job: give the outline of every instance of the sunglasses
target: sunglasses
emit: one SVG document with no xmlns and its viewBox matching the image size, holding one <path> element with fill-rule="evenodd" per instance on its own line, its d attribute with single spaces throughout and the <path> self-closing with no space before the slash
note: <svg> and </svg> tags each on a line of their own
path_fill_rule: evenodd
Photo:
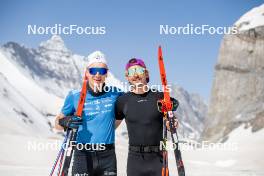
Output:
<svg viewBox="0 0 264 176">
<path fill-rule="evenodd" d="M 92 75 L 96 75 L 98 73 L 101 75 L 105 75 L 107 73 L 108 69 L 106 68 L 100 68 L 94 67 L 92 68 L 88 68 L 90 74 Z"/>
<path fill-rule="evenodd" d="M 134 76 L 136 74 L 140 75 L 144 74 L 145 70 L 145 68 L 138 66 L 136 67 L 132 67 L 128 69 L 128 76 Z"/>
</svg>

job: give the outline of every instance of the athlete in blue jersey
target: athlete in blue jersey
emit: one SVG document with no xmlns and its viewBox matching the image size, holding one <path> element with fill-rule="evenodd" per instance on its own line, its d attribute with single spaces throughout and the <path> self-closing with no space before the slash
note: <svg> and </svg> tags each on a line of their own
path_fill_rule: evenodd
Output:
<svg viewBox="0 0 264 176">
<path fill-rule="evenodd" d="M 120 121 L 115 121 L 115 102 L 118 96 L 122 94 L 120 90 L 114 87 L 109 87 L 104 84 L 107 74 L 108 69 L 104 54 L 98 51 L 96 51 L 88 56 L 88 65 L 87 70 L 88 85 L 82 116 L 82 121 L 78 128 L 77 139 L 76 143 L 77 143 L 74 154 L 74 160 L 72 170 L 72 175 L 82 175 L 97 176 L 110 175 L 114 176 L 117 174 L 115 148 L 114 146 L 115 138 L 115 124 L 120 124 Z M 70 117 L 76 112 L 80 96 L 80 90 L 71 90 L 66 98 L 60 114 L 56 117 L 55 127 L 58 129 L 62 129 L 70 127 Z"/>
</svg>

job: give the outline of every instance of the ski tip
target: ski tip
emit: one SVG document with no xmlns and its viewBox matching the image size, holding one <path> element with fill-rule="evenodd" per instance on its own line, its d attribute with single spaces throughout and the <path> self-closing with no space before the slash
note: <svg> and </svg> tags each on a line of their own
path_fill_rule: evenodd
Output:
<svg viewBox="0 0 264 176">
<path fill-rule="evenodd" d="M 162 50 L 161 45 L 159 45 L 158 49 L 158 53 L 160 57 L 162 54 Z"/>
</svg>

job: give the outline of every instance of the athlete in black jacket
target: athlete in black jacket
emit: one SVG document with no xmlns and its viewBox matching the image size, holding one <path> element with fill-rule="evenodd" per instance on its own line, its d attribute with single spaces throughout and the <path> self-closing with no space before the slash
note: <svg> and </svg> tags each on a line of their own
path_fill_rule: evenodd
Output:
<svg viewBox="0 0 264 176">
<path fill-rule="evenodd" d="M 162 166 L 162 154 L 160 150 L 160 141 L 162 141 L 163 123 L 163 114 L 158 111 L 157 105 L 157 101 L 163 98 L 163 93 L 158 91 L 154 90 L 147 89 L 147 84 L 149 80 L 149 76 L 148 72 L 144 63 L 141 59 L 132 58 L 126 66 L 126 77 L 129 82 L 131 86 L 130 92 L 126 93 L 118 98 L 116 102 L 116 106 L 117 120 L 125 119 L 127 126 L 128 133 L 129 139 L 129 149 L 127 165 L 127 176 L 161 176 Z M 178 100 L 172 99 L 176 107 L 178 104 Z M 176 121 L 175 128 L 178 124 L 178 121 Z"/>
</svg>

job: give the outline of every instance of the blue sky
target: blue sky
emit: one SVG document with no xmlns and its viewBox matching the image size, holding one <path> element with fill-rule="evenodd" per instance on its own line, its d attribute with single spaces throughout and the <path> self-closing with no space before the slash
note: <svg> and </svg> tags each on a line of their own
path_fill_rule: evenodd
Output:
<svg viewBox="0 0 264 176">
<path fill-rule="evenodd" d="M 27 25 L 52 26 L 55 24 L 61 24 L 64 26 L 75 24 L 79 26 L 106 26 L 106 35 L 61 35 L 67 47 L 75 53 L 82 55 L 86 55 L 95 50 L 102 50 L 107 56 L 110 68 L 115 76 L 124 81 L 124 66 L 128 59 L 135 57 L 144 58 L 151 75 L 151 83 L 154 84 L 160 83 L 157 59 L 157 46 L 162 44 L 168 82 L 178 84 L 190 92 L 197 93 L 207 100 L 209 99 L 214 73 L 214 66 L 216 63 L 221 40 L 224 35 L 160 35 L 159 30 L 159 25 L 163 24 L 167 24 L 171 26 L 184 26 L 188 24 L 193 24 L 196 26 L 207 24 L 211 26 L 231 26 L 239 17 L 252 8 L 258 6 L 264 2 L 259 0 L 204 0 L 198 1 L 192 0 L 166 0 L 162 1 L 146 0 L 120 1 L 122 0 L 73 1 L 52 0 L 40 1 L 26 1 L 2 0 L 0 7 L 0 43 L 1 45 L 9 41 L 15 41 L 30 47 L 37 47 L 40 42 L 51 37 L 51 35 L 27 35 Z"/>
</svg>

